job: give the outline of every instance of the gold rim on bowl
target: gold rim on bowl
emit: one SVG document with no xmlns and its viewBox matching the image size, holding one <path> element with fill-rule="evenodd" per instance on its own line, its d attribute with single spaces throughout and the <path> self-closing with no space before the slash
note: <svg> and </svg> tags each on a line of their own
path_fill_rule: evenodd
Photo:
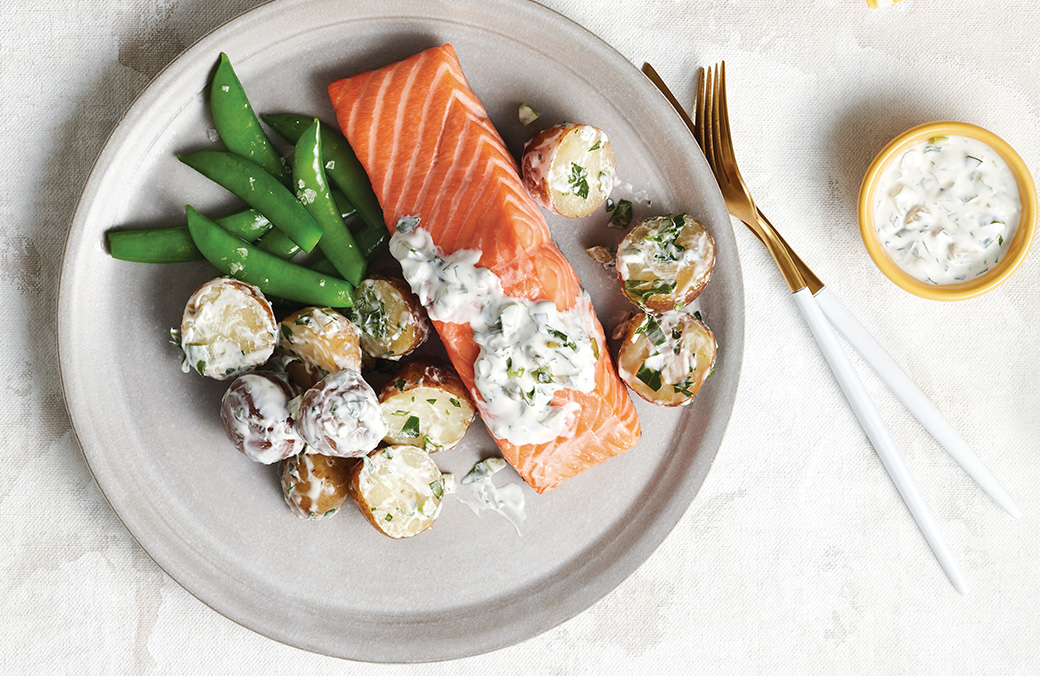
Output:
<svg viewBox="0 0 1040 676">
<path fill-rule="evenodd" d="M 1027 166 L 1014 149 L 994 133 L 973 124 L 953 121 L 940 121 L 917 126 L 902 133 L 886 145 L 873 160 L 864 177 L 859 195 L 858 212 L 861 235 L 869 255 L 882 273 L 898 286 L 908 292 L 927 299 L 949 301 L 966 299 L 978 296 L 1000 285 L 1017 270 L 1028 254 L 1037 228 L 1037 191 Z M 874 199 L 880 177 L 891 161 L 909 148 L 933 136 L 967 136 L 985 143 L 1004 159 L 1015 178 L 1021 203 L 1021 218 L 1014 237 L 1003 260 L 986 274 L 968 281 L 945 285 L 932 285 L 917 279 L 905 272 L 892 260 L 881 246 L 874 221 Z"/>
</svg>

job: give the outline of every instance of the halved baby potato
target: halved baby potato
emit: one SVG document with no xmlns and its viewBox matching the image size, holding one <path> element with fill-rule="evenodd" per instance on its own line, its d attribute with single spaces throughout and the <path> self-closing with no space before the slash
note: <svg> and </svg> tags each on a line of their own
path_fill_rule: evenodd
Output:
<svg viewBox="0 0 1040 676">
<path fill-rule="evenodd" d="M 382 414 L 388 430 L 384 439 L 387 443 L 417 446 L 431 453 L 452 448 L 462 440 L 475 416 L 475 407 L 462 381 L 452 368 L 426 362 L 413 362 L 401 369 L 384 387 L 380 394 Z"/>
<path fill-rule="evenodd" d="M 613 188 L 616 169 L 614 153 L 606 134 L 598 128 L 583 124 L 563 124 L 544 130 L 526 144 L 521 164 L 524 186 L 537 203 L 553 212 L 567 217 L 578 218 L 590 215 L 604 203 Z"/>
<path fill-rule="evenodd" d="M 713 373 L 717 352 L 717 343 L 711 330 L 701 321 L 692 315 L 672 311 L 658 316 L 642 313 L 635 315 L 628 323 L 618 357 L 618 374 L 637 394 L 651 403 L 667 406 L 677 406 L 687 404 L 693 400 L 705 380 Z"/>
<path fill-rule="evenodd" d="M 685 213 L 647 219 L 635 227 L 622 241 L 618 248 L 616 266 L 626 296 L 641 308 L 659 312 L 683 309 L 700 295 L 710 279 L 715 264 L 715 251 L 713 239 L 703 225 Z"/>
<path fill-rule="evenodd" d="M 358 460 L 307 453 L 301 453 L 285 460 L 282 467 L 281 484 L 284 498 L 291 511 L 300 518 L 319 519 L 330 516 L 340 509 L 350 497 L 348 487 L 351 476 L 351 471 Z"/>
<path fill-rule="evenodd" d="M 254 461 L 266 464 L 272 464 L 303 450 L 305 443 L 297 431 L 290 410 L 289 402 L 298 394 L 285 378 L 273 373 L 255 372 L 241 375 L 233 382 L 222 398 L 220 415 L 225 432 L 236 449 Z"/>
<path fill-rule="evenodd" d="M 306 307 L 286 317 L 278 326 L 279 333 L 278 352 L 299 358 L 300 364 L 289 363 L 285 366 L 293 382 L 306 389 L 329 374 L 346 369 L 359 372 L 361 368 L 361 353 L 359 333 L 353 324 L 341 313 L 330 308 Z"/>
<path fill-rule="evenodd" d="M 413 536 L 432 527 L 440 512 L 442 500 L 445 492 L 444 479 L 438 467 L 426 452 L 413 446 L 397 445 L 378 449 L 368 454 L 352 470 L 349 485 L 350 493 L 362 514 L 383 534 L 396 539 Z"/>
<path fill-rule="evenodd" d="M 387 433 L 387 427 L 383 420 L 378 399 L 372 389 L 357 371 L 346 369 L 328 375 L 303 394 L 296 417 L 297 430 L 310 447 L 309 452 L 339 457 L 359 457 L 375 448 Z"/>
<path fill-rule="evenodd" d="M 277 342 L 275 317 L 271 305 L 256 286 L 227 277 L 220 277 L 205 283 L 192 294 L 184 308 L 179 339 L 184 355 L 184 372 L 193 368 L 201 375 L 220 380 L 224 380 L 262 365 L 271 355 Z"/>
<path fill-rule="evenodd" d="M 403 279 L 376 275 L 363 280 L 357 287 L 354 294 L 355 305 L 350 314 L 360 334 L 360 346 L 367 354 L 373 357 L 396 360 L 416 349 L 425 342 L 430 333 L 430 325 L 425 311 L 420 302 Z"/>
</svg>

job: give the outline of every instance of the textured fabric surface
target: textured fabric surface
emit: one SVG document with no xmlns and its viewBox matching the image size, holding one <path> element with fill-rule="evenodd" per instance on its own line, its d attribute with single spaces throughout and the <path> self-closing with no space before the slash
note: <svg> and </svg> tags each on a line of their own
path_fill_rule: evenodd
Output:
<svg viewBox="0 0 1040 676">
<path fill-rule="evenodd" d="M 158 569 L 125 531 L 88 473 L 62 403 L 55 345 L 57 273 L 69 219 L 90 166 L 122 112 L 158 71 L 192 41 L 255 3 L 245 0 L 128 0 L 118 3 L 38 3 L 8 2 L 0 22 L 0 98 L 5 114 L 0 171 L 0 269 L 4 458 L 0 471 L 0 657 L 5 673 L 251 673 L 288 672 L 371 674 L 600 673 L 858 673 L 1021 674 L 1040 672 L 1040 471 L 1036 441 L 1040 436 L 1040 255 L 1034 254 L 1004 287 L 975 300 L 944 304 L 914 298 L 891 285 L 871 263 L 859 240 L 854 211 L 859 182 L 873 154 L 893 135 L 917 123 L 946 118 L 974 122 L 998 132 L 1040 173 L 1039 14 L 1032 1 L 915 0 L 874 12 L 861 0 L 772 3 L 743 0 L 546 1 L 548 5 L 600 35 L 636 64 L 650 60 L 682 101 L 691 101 L 694 68 L 721 59 L 727 60 L 733 132 L 742 169 L 762 209 L 959 430 L 1020 505 L 1025 517 L 1015 522 L 993 503 L 854 358 L 971 586 L 967 597 L 954 593 L 850 412 L 771 260 L 746 230 L 736 229 L 747 293 L 746 357 L 734 417 L 710 475 L 685 517 L 656 553 L 613 593 L 573 620 L 521 645 L 457 662 L 411 667 L 354 664 L 310 654 L 265 639 L 211 611 Z"/>
</svg>

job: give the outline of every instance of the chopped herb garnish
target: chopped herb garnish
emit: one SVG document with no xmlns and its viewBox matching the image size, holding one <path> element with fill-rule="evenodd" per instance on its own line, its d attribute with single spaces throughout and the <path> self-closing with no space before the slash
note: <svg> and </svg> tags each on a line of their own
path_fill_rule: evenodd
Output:
<svg viewBox="0 0 1040 676">
<path fill-rule="evenodd" d="M 607 198 L 605 208 L 606 212 L 610 212 L 614 210 L 616 206 L 613 200 L 609 198 Z"/>
<path fill-rule="evenodd" d="M 290 483 L 285 490 L 285 495 L 287 499 L 290 495 L 290 494 L 295 487 L 295 483 Z"/>
<path fill-rule="evenodd" d="M 693 396 L 693 393 L 690 388 L 694 385 L 692 377 L 685 377 L 683 380 L 676 384 L 672 385 L 673 391 L 676 393 L 681 393 L 687 396 Z"/>
<path fill-rule="evenodd" d="M 432 404 L 436 404 L 436 401 L 438 401 L 434 398 L 430 398 L 426 400 L 426 402 Z"/>
<path fill-rule="evenodd" d="M 179 329 L 174 328 L 170 328 L 169 331 L 170 338 L 169 342 L 173 345 L 180 347 L 181 345 L 181 334 Z"/>
<path fill-rule="evenodd" d="M 667 342 L 667 338 L 659 324 L 653 316 L 648 314 L 643 322 L 635 331 L 636 334 L 645 334 L 650 341 L 655 345 L 661 345 Z"/>
<path fill-rule="evenodd" d="M 587 199 L 589 190 L 587 170 L 583 167 L 577 164 L 572 162 L 570 173 L 567 178 L 571 193 L 575 194 L 584 199 Z"/>
<path fill-rule="evenodd" d="M 461 405 L 460 401 L 453 397 L 448 401 L 455 407 L 459 408 L 462 406 Z"/>
<path fill-rule="evenodd" d="M 391 460 L 393 459 L 393 455 L 392 451 L 388 448 L 387 448 L 383 450 L 382 454 L 386 459 Z"/>
<path fill-rule="evenodd" d="M 206 367 L 206 362 L 203 360 L 199 360 L 195 366 L 198 373 L 204 375 Z"/>
<path fill-rule="evenodd" d="M 399 390 L 399 391 L 403 391 L 406 384 L 406 381 L 402 379 L 398 379 L 395 383 L 395 388 Z"/>
<path fill-rule="evenodd" d="M 323 516 L 330 516 L 336 512 L 338 508 L 333 508 L 326 511 Z"/>
<path fill-rule="evenodd" d="M 291 343 L 293 334 L 292 330 L 289 326 L 284 324 L 280 324 L 281 333 L 286 340 Z"/>
<path fill-rule="evenodd" d="M 406 216 L 399 218 L 394 228 L 400 232 L 407 234 L 414 230 L 421 220 L 417 217 L 413 216 Z"/>
<path fill-rule="evenodd" d="M 715 374 L 715 370 L 713 367 L 712 369 L 709 373 L 705 378 L 705 380 L 706 380 L 711 377 Z"/>
<path fill-rule="evenodd" d="M 679 214 L 670 218 L 665 217 L 657 220 L 666 222 L 659 226 L 657 232 L 647 236 L 645 240 L 660 243 L 660 252 L 654 254 L 654 258 L 661 261 L 676 261 L 680 259 L 681 252 L 685 251 L 685 247 L 677 242 L 679 236 L 685 224 L 685 214 Z"/>
<path fill-rule="evenodd" d="M 414 416 L 410 416 L 405 422 L 401 429 L 402 434 L 410 438 L 418 438 L 420 434 L 420 421 L 418 417 Z"/>
<path fill-rule="evenodd" d="M 531 372 L 537 383 L 546 384 L 554 382 L 549 367 L 545 365 Z"/>
<path fill-rule="evenodd" d="M 351 314 L 361 332 L 366 335 L 378 340 L 386 337 L 389 321 L 384 302 L 379 299 L 370 287 L 366 287 L 363 291 L 355 296 L 355 306 Z"/>
<path fill-rule="evenodd" d="M 698 311 L 693 311 L 693 316 L 698 320 L 703 322 L 702 314 Z"/>
<path fill-rule="evenodd" d="M 559 340 L 563 346 L 568 347 L 574 351 L 578 351 L 578 346 L 564 333 L 551 327 L 547 327 L 547 332 L 555 338 Z"/>
<path fill-rule="evenodd" d="M 1002 235 L 999 235 L 998 238 L 998 245 L 1000 245 L 1002 246 L 1004 239 Z"/>
<path fill-rule="evenodd" d="M 508 368 L 507 372 L 508 378 L 518 378 L 522 376 L 525 370 L 523 367 L 519 367 L 515 368 Z M 511 365 L 511 360 L 507 363 Z"/>
<path fill-rule="evenodd" d="M 655 391 L 658 391 L 662 385 L 662 375 L 660 371 L 647 368 L 645 364 L 640 366 L 636 376 L 642 382 Z"/>
<path fill-rule="evenodd" d="M 594 151 L 601 148 L 601 141 L 597 140 L 597 141 L 594 145 L 589 148 L 589 152 Z"/>
<path fill-rule="evenodd" d="M 659 280 L 626 280 L 624 283 L 624 289 L 627 294 L 640 300 L 645 303 L 649 298 L 655 295 L 665 295 L 672 292 L 676 286 L 676 281 Z"/>
<path fill-rule="evenodd" d="M 615 211 L 608 223 L 608 227 L 619 229 L 624 229 L 628 227 L 632 220 L 632 203 L 624 198 L 617 201 L 616 209 L 608 207 L 608 211 Z"/>
<path fill-rule="evenodd" d="M 387 513 L 385 517 L 385 521 L 389 522 L 393 520 L 393 515 L 389 513 Z"/>
<path fill-rule="evenodd" d="M 438 481 L 434 481 L 429 484 L 434 497 L 439 501 L 442 497 L 444 492 L 442 484 Z"/>
</svg>

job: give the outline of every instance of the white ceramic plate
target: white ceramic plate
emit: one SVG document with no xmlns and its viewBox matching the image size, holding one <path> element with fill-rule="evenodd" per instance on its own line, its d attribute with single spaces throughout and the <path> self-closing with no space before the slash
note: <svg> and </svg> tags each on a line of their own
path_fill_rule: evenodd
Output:
<svg viewBox="0 0 1040 676">
<path fill-rule="evenodd" d="M 332 0 L 282 0 L 251 10 L 198 42 L 163 71 L 127 112 L 105 147 L 85 187 L 68 238 L 61 276 L 59 334 L 61 370 L 67 404 L 91 471 L 115 512 L 158 565 L 208 606 L 265 636 L 309 650 L 358 660 L 406 662 L 452 658 L 489 651 L 535 635 L 579 613 L 611 590 L 649 556 L 683 514 L 698 490 L 721 441 L 735 395 L 743 347 L 743 291 L 732 230 L 717 188 L 693 140 L 667 102 L 631 63 L 581 27 L 533 2 L 506 0 L 343 2 Z M 323 522 L 298 521 L 283 505 L 274 469 L 250 462 L 231 449 L 220 428 L 218 405 L 225 384 L 180 373 L 178 352 L 166 340 L 192 290 L 214 274 L 205 263 L 162 266 L 125 263 L 107 257 L 103 235 L 110 227 L 183 223 L 183 203 L 218 212 L 234 203 L 176 159 L 175 153 L 214 146 L 204 90 L 220 50 L 228 52 L 258 112 L 301 111 L 334 120 L 324 92 L 333 79 L 383 65 L 445 41 L 454 44 L 470 82 L 514 153 L 533 132 L 517 123 L 517 105 L 526 100 L 542 112 L 542 122 L 583 121 L 607 130 L 618 158 L 619 177 L 654 202 L 637 204 L 637 216 L 686 210 L 709 225 L 719 249 L 715 274 L 699 306 L 721 345 L 716 374 L 693 405 L 679 412 L 637 403 L 645 436 L 637 448 L 539 497 L 525 487 L 528 513 L 521 538 L 506 521 L 490 513 L 479 518 L 459 503 L 447 502 L 435 529 L 409 541 L 391 541 L 373 530 L 352 507 Z M 592 295 L 607 332 L 629 309 L 613 276 L 585 256 L 584 247 L 620 239 L 601 213 L 580 222 L 550 218 L 553 234 Z M 445 471 L 463 472 L 495 448 L 478 424 L 460 448 L 434 457 Z"/>
</svg>

